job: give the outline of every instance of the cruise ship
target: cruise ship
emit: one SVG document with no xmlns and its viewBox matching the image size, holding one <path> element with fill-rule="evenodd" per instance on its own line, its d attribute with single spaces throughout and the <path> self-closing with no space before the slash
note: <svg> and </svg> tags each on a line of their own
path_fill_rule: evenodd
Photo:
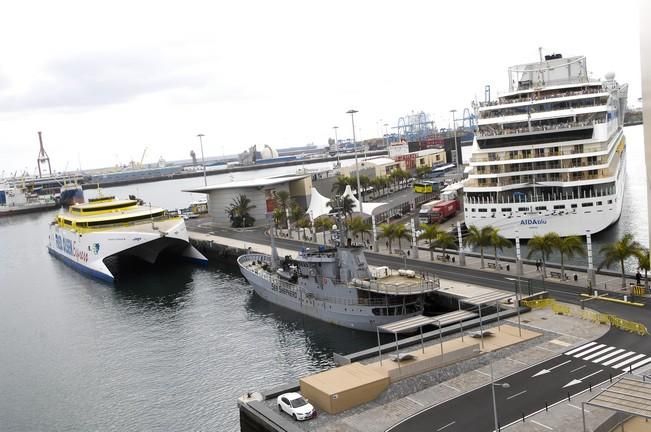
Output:
<svg viewBox="0 0 651 432">
<path fill-rule="evenodd" d="M 192 260 L 204 263 L 208 260 L 189 243 L 185 223 L 182 217 L 168 215 L 164 209 L 144 206 L 142 202 L 134 197 L 123 201 L 112 196 L 90 199 L 88 203 L 72 205 L 67 211 L 61 211 L 50 225 L 48 249 L 50 253 L 79 271 L 105 281 L 112 282 L 119 277 L 119 262 L 123 259 L 139 259 L 153 264 L 162 253 L 170 253 Z"/>
<path fill-rule="evenodd" d="M 625 180 L 625 141 L 623 126 L 628 87 L 618 84 L 613 73 L 607 74 L 603 80 L 590 79 L 585 56 L 564 58 L 559 54 L 552 54 L 534 63 L 513 66 L 508 69 L 509 91 L 500 95 L 495 101 L 488 100 L 475 106 L 478 129 L 474 140 L 469 175 L 464 184 L 464 215 L 466 225 L 496 227 L 504 237 L 525 239 L 555 231 L 561 236 L 593 234 L 603 230 L 619 219 L 622 209 Z"/>
<path fill-rule="evenodd" d="M 350 244 L 344 244 L 339 239 L 346 239 L 345 226 L 338 222 L 339 230 L 334 226 L 332 231 L 334 247 L 324 245 L 317 248 L 302 250 L 296 258 L 286 257 L 282 260 L 278 258 L 273 238 L 271 237 L 272 254 L 246 254 L 239 257 L 237 261 L 242 274 L 253 287 L 256 294 L 272 303 L 332 324 L 358 330 L 375 332 L 379 326 L 421 314 L 424 309 L 427 295 L 438 290 L 441 285 L 436 277 L 418 274 L 411 270 L 403 269 L 393 271 L 387 267 L 369 268 L 362 247 Z"/>
</svg>

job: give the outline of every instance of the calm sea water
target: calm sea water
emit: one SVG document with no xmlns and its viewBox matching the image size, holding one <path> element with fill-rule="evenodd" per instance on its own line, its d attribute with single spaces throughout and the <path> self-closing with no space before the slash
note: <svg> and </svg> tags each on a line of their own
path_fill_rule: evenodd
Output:
<svg viewBox="0 0 651 432">
<path fill-rule="evenodd" d="M 126 283 L 110 286 L 84 277 L 48 255 L 46 248 L 48 224 L 54 213 L 0 218 L 0 431 L 21 431 L 158 430 L 162 431 L 239 430 L 236 398 L 247 391 L 289 382 L 300 376 L 332 365 L 332 352 L 346 353 L 374 345 L 374 336 L 324 324 L 272 306 L 254 296 L 235 267 L 197 267 L 184 264 L 147 267 Z M 628 180 L 624 212 L 618 224 L 595 238 L 596 248 L 629 231 L 648 246 L 642 127 L 628 127 Z M 123 197 L 131 193 L 166 208 L 182 207 L 202 196 L 183 193 L 181 189 L 203 186 L 202 177 L 113 188 L 103 190 Z M 285 173 L 282 169 L 235 173 L 233 180 Z M 230 182 L 231 175 L 209 176 L 209 183 Z"/>
</svg>

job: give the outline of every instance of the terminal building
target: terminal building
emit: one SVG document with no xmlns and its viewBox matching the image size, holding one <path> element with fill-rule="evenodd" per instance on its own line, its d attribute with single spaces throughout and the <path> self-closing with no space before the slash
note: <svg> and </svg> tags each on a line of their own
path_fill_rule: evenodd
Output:
<svg viewBox="0 0 651 432">
<path fill-rule="evenodd" d="M 206 193 L 208 201 L 208 215 L 218 224 L 231 225 L 225 209 L 240 195 L 244 195 L 250 200 L 253 207 L 249 213 L 255 220 L 255 226 L 265 225 L 266 221 L 266 215 L 274 210 L 276 193 L 282 190 L 288 192 L 291 198 L 304 208 L 309 207 L 312 184 L 311 175 L 290 175 L 238 181 L 217 185 L 213 185 L 192 189 L 184 190 L 184 192 L 199 193 Z"/>
</svg>

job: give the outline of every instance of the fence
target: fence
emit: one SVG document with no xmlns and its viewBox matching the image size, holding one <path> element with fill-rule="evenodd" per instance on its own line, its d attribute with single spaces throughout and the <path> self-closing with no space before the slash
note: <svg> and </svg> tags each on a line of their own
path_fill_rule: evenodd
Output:
<svg viewBox="0 0 651 432">
<path fill-rule="evenodd" d="M 554 299 L 539 299 L 537 300 L 522 300 L 521 304 L 532 309 L 536 309 L 551 308 L 554 313 L 570 316 L 573 316 L 600 324 L 608 324 L 619 329 L 643 336 L 649 334 L 647 327 L 639 323 L 623 319 L 614 315 L 580 309 L 573 308 L 567 305 L 560 304 Z"/>
</svg>

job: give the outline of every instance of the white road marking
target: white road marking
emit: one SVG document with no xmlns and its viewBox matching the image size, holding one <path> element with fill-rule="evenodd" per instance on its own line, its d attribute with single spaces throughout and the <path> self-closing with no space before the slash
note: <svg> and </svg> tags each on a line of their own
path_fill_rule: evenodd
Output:
<svg viewBox="0 0 651 432">
<path fill-rule="evenodd" d="M 586 344 L 574 349 L 569 351 L 564 354 L 568 355 L 571 355 L 593 345 L 596 345 L 596 342 L 590 342 Z"/>
<path fill-rule="evenodd" d="M 505 399 L 509 400 L 512 399 L 521 395 L 527 392 L 527 390 L 524 390 L 516 394 L 510 396 Z"/>
<path fill-rule="evenodd" d="M 566 388 L 574 385 L 582 383 L 583 381 L 584 380 L 598 374 L 604 370 L 602 369 L 599 370 L 582 378 L 578 379 L 574 379 L 568 383 L 564 386 L 561 388 Z"/>
<path fill-rule="evenodd" d="M 618 356 L 614 358 L 602 363 L 605 366 L 607 366 L 614 363 L 619 361 L 625 358 L 626 357 L 636 354 L 635 352 L 630 351 L 626 353 Z"/>
<path fill-rule="evenodd" d="M 607 347 L 603 349 L 593 353 L 585 357 L 584 356 L 584 360 L 589 360 L 599 356 L 600 355 L 606 353 L 615 349 L 615 347 Z"/>
<path fill-rule="evenodd" d="M 570 373 L 572 373 L 576 371 L 580 370 L 586 367 L 586 365 L 583 365 L 570 371 Z"/>
<path fill-rule="evenodd" d="M 567 403 L 567 405 L 576 409 L 580 411 L 582 411 L 582 408 L 578 406 L 574 405 L 570 403 Z M 586 409 L 583 410 L 587 413 L 591 413 L 592 412 Z"/>
<path fill-rule="evenodd" d="M 591 360 L 595 363 L 598 363 L 609 358 L 619 354 L 625 351 L 624 349 L 618 349 L 614 351 L 601 357 Z"/>
<path fill-rule="evenodd" d="M 490 377 L 490 374 L 484 372 L 479 370 L 475 370 L 475 372 L 482 374 L 486 376 Z"/>
<path fill-rule="evenodd" d="M 636 361 L 640 359 L 640 358 L 647 357 L 643 354 L 639 354 L 637 355 L 629 358 L 611 367 L 615 368 L 613 369 L 618 369 L 628 364 Z"/>
<path fill-rule="evenodd" d="M 548 430 L 552 430 L 554 429 L 550 427 L 539 422 L 535 420 L 531 420 L 531 422 L 547 429 Z"/>
<path fill-rule="evenodd" d="M 442 383 L 442 385 L 447 387 L 455 391 L 459 392 L 461 391 L 457 388 L 453 386 L 446 383 Z"/>
<path fill-rule="evenodd" d="M 567 347 L 573 345 L 570 343 L 566 342 L 557 339 L 551 340 L 548 342 L 562 346 Z"/>
<path fill-rule="evenodd" d="M 583 351 L 578 353 L 574 355 L 575 358 L 579 358 L 585 355 L 601 349 L 605 347 L 607 345 L 601 344 Z"/>
<path fill-rule="evenodd" d="M 598 374 L 604 370 L 602 369 L 599 370 L 582 378 L 579 379 L 582 381 L 588 378 Z"/>
<path fill-rule="evenodd" d="M 437 429 L 436 431 L 438 432 L 443 430 L 450 426 L 451 426 L 457 422 L 455 421 L 452 422 L 444 426 Z"/>
<path fill-rule="evenodd" d="M 568 360 L 564 362 L 548 369 L 543 369 L 537 373 L 532 376 L 533 377 L 535 377 L 549 373 L 554 369 L 555 369 L 569 363 L 571 363 L 571 360 Z"/>
<path fill-rule="evenodd" d="M 651 358 L 646 358 L 648 359 L 643 360 L 632 365 L 631 364 L 632 369 L 635 369 L 648 363 L 651 362 Z M 626 369 L 628 369 L 627 367 Z"/>
</svg>

